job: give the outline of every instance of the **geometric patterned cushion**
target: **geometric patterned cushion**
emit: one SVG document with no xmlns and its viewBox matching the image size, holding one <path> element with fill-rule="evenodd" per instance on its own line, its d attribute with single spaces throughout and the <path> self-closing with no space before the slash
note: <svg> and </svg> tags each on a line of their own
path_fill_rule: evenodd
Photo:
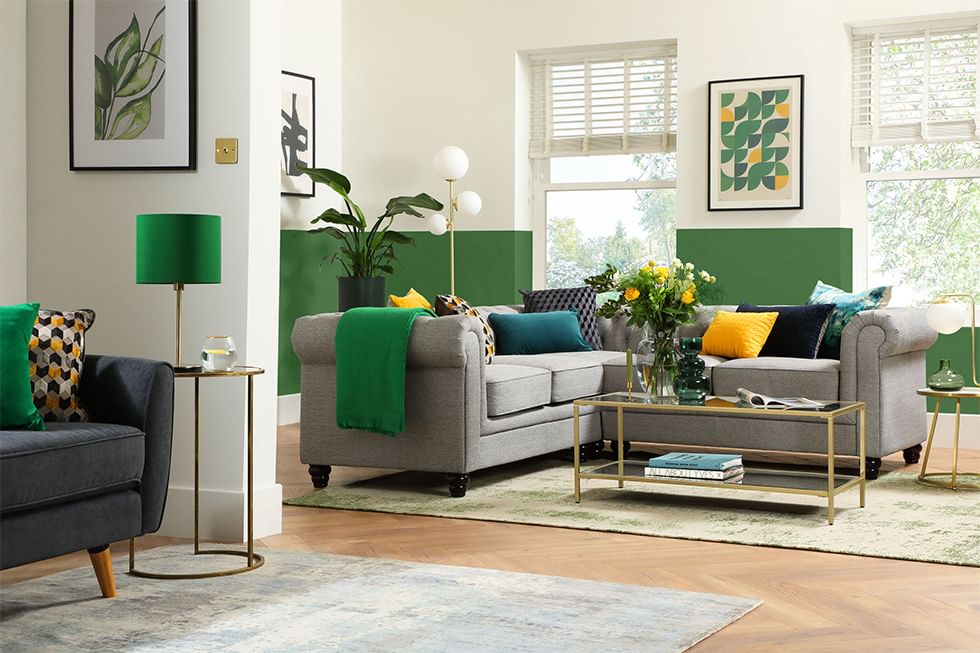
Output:
<svg viewBox="0 0 980 653">
<path fill-rule="evenodd" d="M 841 334 L 848 323 L 861 311 L 885 308 L 889 302 L 891 294 L 891 286 L 883 286 L 850 293 L 818 280 L 807 304 L 834 304 L 817 358 L 840 359 Z"/>
<path fill-rule="evenodd" d="M 596 294 L 593 288 L 587 286 L 583 287 L 550 289 L 527 291 L 520 291 L 524 298 L 524 313 L 535 313 L 570 310 L 574 309 L 578 311 L 578 319 L 582 336 L 591 346 L 593 350 L 602 350 L 602 343 L 599 335 L 597 321 L 595 313 L 597 307 Z"/>
<path fill-rule="evenodd" d="M 34 402 L 45 421 L 71 422 L 88 421 L 88 414 L 78 402 L 78 390 L 83 369 L 85 350 L 85 333 L 94 324 L 96 315 L 91 308 L 65 312 L 41 308 L 38 313 L 29 347 L 29 354 Z"/>
<path fill-rule="evenodd" d="M 457 296 L 449 294 L 444 294 L 436 296 L 435 309 L 437 316 L 465 315 L 478 318 L 482 326 L 485 338 L 485 364 L 491 364 L 495 353 L 495 334 L 487 320 L 478 309 L 473 308 L 468 302 Z"/>
</svg>

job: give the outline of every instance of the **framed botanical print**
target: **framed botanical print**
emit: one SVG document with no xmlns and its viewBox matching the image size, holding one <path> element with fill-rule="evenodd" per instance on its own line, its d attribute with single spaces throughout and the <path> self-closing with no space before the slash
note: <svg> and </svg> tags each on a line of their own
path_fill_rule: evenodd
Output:
<svg viewBox="0 0 980 653">
<path fill-rule="evenodd" d="M 196 166 L 196 0 L 71 0 L 69 12 L 69 106 L 70 169 L 77 170 L 193 170 Z"/>
<path fill-rule="evenodd" d="M 281 108 L 281 194 L 289 196 L 311 197 L 315 196 L 315 187 L 312 179 L 302 173 L 302 168 L 315 168 L 315 81 L 313 77 L 282 70 Z"/>
<path fill-rule="evenodd" d="M 804 75 L 710 81 L 708 85 L 709 104 L 708 157 L 708 211 L 803 209 L 803 115 Z"/>
</svg>

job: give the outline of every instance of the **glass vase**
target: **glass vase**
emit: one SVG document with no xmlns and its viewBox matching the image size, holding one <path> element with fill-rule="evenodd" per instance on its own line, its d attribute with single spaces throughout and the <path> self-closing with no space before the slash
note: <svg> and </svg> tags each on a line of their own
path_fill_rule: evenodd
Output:
<svg viewBox="0 0 980 653">
<path fill-rule="evenodd" d="M 234 342 L 230 336 L 221 335 L 217 336 L 208 336 L 202 347 L 201 358 L 204 370 L 214 372 L 226 372 L 231 370 L 237 362 L 237 353 Z"/>
<path fill-rule="evenodd" d="M 674 380 L 674 390 L 678 398 L 678 402 L 683 405 L 703 405 L 710 389 L 710 380 L 704 375 L 705 363 L 699 356 L 702 349 L 702 338 L 698 337 L 679 338 L 679 349 L 681 357 L 678 363 L 678 372 Z"/>
<path fill-rule="evenodd" d="M 636 368 L 641 385 L 652 403 L 677 403 L 677 397 L 674 390 L 674 379 L 678 370 L 678 358 L 675 335 L 675 330 L 663 330 L 647 329 L 646 336 L 637 346 L 636 355 Z"/>
<path fill-rule="evenodd" d="M 936 372 L 929 376 L 927 381 L 928 387 L 934 390 L 947 391 L 956 391 L 962 389 L 965 384 L 965 380 L 963 376 L 952 370 L 949 359 L 941 359 L 939 368 Z"/>
</svg>

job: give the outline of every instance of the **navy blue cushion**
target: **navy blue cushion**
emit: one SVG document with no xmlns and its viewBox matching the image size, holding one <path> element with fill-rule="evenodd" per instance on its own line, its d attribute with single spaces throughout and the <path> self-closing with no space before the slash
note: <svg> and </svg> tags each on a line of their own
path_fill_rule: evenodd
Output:
<svg viewBox="0 0 980 653">
<path fill-rule="evenodd" d="M 490 324 L 496 336 L 496 351 L 498 355 L 551 353 L 558 352 L 591 351 L 591 346 L 583 338 L 576 310 L 538 313 L 493 313 L 489 315 Z"/>
<path fill-rule="evenodd" d="M 820 304 L 793 306 L 758 306 L 747 304 L 739 304 L 737 312 L 775 312 L 779 314 L 773 327 L 759 355 L 761 357 L 787 357 L 815 359 L 831 313 L 834 309 L 834 304 Z"/>
</svg>

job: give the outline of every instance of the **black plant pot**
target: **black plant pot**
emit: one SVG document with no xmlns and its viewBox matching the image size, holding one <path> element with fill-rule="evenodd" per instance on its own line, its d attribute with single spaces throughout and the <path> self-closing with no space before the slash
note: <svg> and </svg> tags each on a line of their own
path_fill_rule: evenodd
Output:
<svg viewBox="0 0 980 653">
<path fill-rule="evenodd" d="M 338 277 L 338 310 L 342 312 L 354 307 L 382 307 L 386 305 L 385 288 L 385 277 L 343 277 Z"/>
</svg>

